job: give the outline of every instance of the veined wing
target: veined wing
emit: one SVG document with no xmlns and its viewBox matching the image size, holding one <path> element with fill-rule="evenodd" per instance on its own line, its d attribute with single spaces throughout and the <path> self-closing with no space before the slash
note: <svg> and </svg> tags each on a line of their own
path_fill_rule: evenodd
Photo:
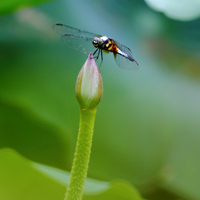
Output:
<svg viewBox="0 0 200 200">
<path fill-rule="evenodd" d="M 128 55 L 126 56 L 121 55 L 123 54 L 116 54 L 114 55 L 115 59 L 116 62 L 119 67 L 126 70 L 131 71 L 137 71 L 139 67 L 139 65 L 135 59 L 133 59 L 131 50 L 127 47 L 114 40 L 114 41 L 121 52 L 125 53 L 126 54 Z"/>
<path fill-rule="evenodd" d="M 61 36 L 61 41 L 71 48 L 77 50 L 82 53 L 89 54 L 89 52 L 92 52 L 92 54 L 95 50 L 95 48 L 92 43 L 92 39 L 88 39 L 88 38 L 83 39 L 83 37 L 70 34 L 71 35 L 65 35 Z"/>
<path fill-rule="evenodd" d="M 92 38 L 97 37 L 101 37 L 101 35 L 97 34 L 82 30 L 78 29 L 62 24 L 56 23 L 58 24 L 54 24 L 53 26 L 53 30 L 57 33 L 61 35 L 70 34 L 76 35 L 77 36 L 81 36 L 85 38 L 85 37 L 90 38 L 94 39 Z"/>
<path fill-rule="evenodd" d="M 94 50 L 95 49 L 92 43 L 93 38 L 96 37 L 101 37 L 100 35 L 92 33 L 82 30 L 78 29 L 62 24 L 57 24 L 53 25 L 53 30 L 57 33 L 61 35 L 61 41 L 71 48 L 72 48 L 86 54 Z"/>
</svg>

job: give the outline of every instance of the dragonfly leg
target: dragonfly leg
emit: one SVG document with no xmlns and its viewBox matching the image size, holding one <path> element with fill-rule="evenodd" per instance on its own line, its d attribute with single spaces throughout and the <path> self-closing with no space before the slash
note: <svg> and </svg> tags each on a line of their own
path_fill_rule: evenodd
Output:
<svg viewBox="0 0 200 200">
<path fill-rule="evenodd" d="M 100 67 L 103 61 L 103 55 L 102 50 L 97 48 L 93 54 L 94 55 L 97 53 L 97 56 L 93 57 L 96 58 L 97 61 L 101 53 L 101 62 L 99 66 Z M 96 52 L 98 51 L 98 53 Z"/>
<path fill-rule="evenodd" d="M 99 48 L 98 54 L 96 58 L 96 61 L 99 57 L 100 53 L 101 50 Z"/>
<path fill-rule="evenodd" d="M 93 57 L 99 49 L 97 48 L 93 54 Z M 95 56 L 94 58 L 96 58 Z"/>
<path fill-rule="evenodd" d="M 96 48 L 98 49 L 92 54 L 95 55 L 97 51 L 98 51 L 98 52 L 97 56 L 93 57 L 94 59 L 95 57 L 97 61 L 98 60 L 100 53 L 100 49 Z"/>
<path fill-rule="evenodd" d="M 103 61 L 103 55 L 102 50 L 100 50 L 101 54 L 101 62 L 99 66 L 100 67 Z"/>
</svg>

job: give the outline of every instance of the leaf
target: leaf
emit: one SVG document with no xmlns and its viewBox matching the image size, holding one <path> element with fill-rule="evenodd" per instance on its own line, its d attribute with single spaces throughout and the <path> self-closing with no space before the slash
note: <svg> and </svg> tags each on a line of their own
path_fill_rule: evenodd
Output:
<svg viewBox="0 0 200 200">
<path fill-rule="evenodd" d="M 46 199 L 51 200 L 63 200 L 66 189 L 65 185 L 61 180 L 63 175 L 66 176 L 64 171 L 49 167 L 36 164 L 26 159 L 22 156 L 16 152 L 10 149 L 1 149 L 0 152 L 0 199 L 7 200 L 13 200 L 11 199 L 20 200 L 42 200 Z M 96 185 L 98 190 L 93 186 L 89 189 L 91 194 L 85 194 L 83 200 L 93 200 L 91 199 L 100 200 L 142 200 L 142 199 L 136 189 L 128 183 L 123 181 L 117 181 L 110 184 L 105 185 L 106 182 L 96 181 Z M 95 180 L 87 180 L 88 183 Z"/>
<path fill-rule="evenodd" d="M 13 148 L 28 158 L 37 162 L 41 162 L 50 165 L 59 167 L 64 168 L 68 165 L 71 166 L 71 163 L 67 164 L 66 157 L 68 157 L 68 147 L 69 147 L 66 136 L 63 137 L 62 131 L 56 126 L 51 123 L 46 121 L 35 114 L 30 108 L 30 107 L 23 104 L 12 103 L 11 101 L 4 99 L 0 98 L 0 148 L 7 147 Z"/>
<path fill-rule="evenodd" d="M 0 199 L 7 200 L 12 200 L 10 199 L 19 200 L 40 200 L 49 199 L 47 200 L 63 199 L 65 190 L 65 186 L 58 182 L 54 181 L 49 177 L 46 176 L 37 170 L 30 161 L 26 159 L 22 156 L 16 152 L 10 149 L 2 149 L 0 152 Z"/>
<path fill-rule="evenodd" d="M 49 176 L 50 176 L 66 185 L 68 184 L 70 176 L 70 173 L 60 169 L 52 167 L 49 166 L 36 163 L 34 163 L 34 165 L 36 168 Z M 86 183 L 84 187 L 84 192 L 86 193 L 90 193 L 99 192 L 108 188 L 109 187 L 109 183 L 107 182 L 99 181 L 89 178 L 88 177 Z"/>
</svg>

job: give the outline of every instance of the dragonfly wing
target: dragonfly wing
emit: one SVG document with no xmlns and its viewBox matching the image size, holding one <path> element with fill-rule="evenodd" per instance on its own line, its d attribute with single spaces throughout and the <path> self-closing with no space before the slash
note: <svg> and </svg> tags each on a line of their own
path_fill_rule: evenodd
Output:
<svg viewBox="0 0 200 200">
<path fill-rule="evenodd" d="M 54 24 L 53 27 L 52 27 L 55 32 L 61 35 L 70 34 L 83 37 L 83 38 L 85 37 L 94 39 L 92 38 L 96 37 L 101 37 L 101 35 L 97 34 L 82 30 L 78 29 L 62 24 Z"/>
<path fill-rule="evenodd" d="M 136 60 L 132 58 L 132 54 L 131 50 L 127 47 L 114 40 L 114 41 L 119 49 L 121 51 L 126 54 L 127 54 L 127 57 L 124 56 L 120 54 L 115 54 L 114 57 L 115 55 L 115 60 L 118 66 L 123 69 L 130 71 L 137 71 L 139 67 L 139 66 Z"/>
<path fill-rule="evenodd" d="M 57 33 L 61 35 L 62 35 L 61 40 L 64 43 L 71 48 L 72 48 L 86 54 L 92 51 L 92 53 L 95 49 L 92 43 L 93 38 L 96 37 L 100 37 L 100 35 L 92 33 L 82 30 L 78 29 L 62 24 L 56 24 L 54 25 L 53 26 L 53 30 Z"/>
<path fill-rule="evenodd" d="M 119 54 L 116 54 L 115 57 L 116 64 L 121 68 L 129 71 L 137 71 L 139 67 L 139 65 L 134 61 L 130 60 L 123 56 Z"/>
<path fill-rule="evenodd" d="M 61 37 L 61 41 L 71 48 L 77 50 L 82 53 L 89 54 L 87 53 L 92 52 L 92 54 L 95 50 L 95 48 L 92 43 L 92 39 L 90 38 L 84 38 L 79 36 L 71 35 L 66 34 Z"/>
</svg>

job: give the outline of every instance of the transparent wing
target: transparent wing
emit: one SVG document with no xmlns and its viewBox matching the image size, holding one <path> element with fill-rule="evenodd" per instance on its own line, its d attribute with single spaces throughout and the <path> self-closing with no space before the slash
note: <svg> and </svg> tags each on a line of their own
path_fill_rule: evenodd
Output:
<svg viewBox="0 0 200 200">
<path fill-rule="evenodd" d="M 121 68 L 129 71 L 137 71 L 139 67 L 139 65 L 134 61 L 130 60 L 123 56 L 119 54 L 116 54 L 115 57 L 116 64 Z"/>
<path fill-rule="evenodd" d="M 89 54 L 87 53 L 92 52 L 92 54 L 95 50 L 95 48 L 92 43 L 92 40 L 88 39 L 83 39 L 82 37 L 71 35 L 64 35 L 61 37 L 61 41 L 71 48 L 77 50 L 82 53 Z"/>
<path fill-rule="evenodd" d="M 133 59 L 131 50 L 127 47 L 114 40 L 114 41 L 119 49 L 124 53 L 127 54 L 127 57 L 123 56 L 119 54 L 116 54 L 114 55 L 115 59 L 116 62 L 119 67 L 126 70 L 131 71 L 137 71 L 139 67 L 139 65 L 135 59 Z"/>
<path fill-rule="evenodd" d="M 53 30 L 57 33 L 61 35 L 61 41 L 71 48 L 72 48 L 86 54 L 86 53 L 93 52 L 95 49 L 92 43 L 93 38 L 96 37 L 101 37 L 100 35 L 92 33 L 82 30 L 78 29 L 62 24 L 56 24 L 54 25 L 53 26 Z"/>
<path fill-rule="evenodd" d="M 85 38 L 89 38 L 93 39 L 95 37 L 101 37 L 101 35 L 97 34 L 82 30 L 78 29 L 62 24 L 54 24 L 53 26 L 53 30 L 57 33 L 61 35 L 71 34 L 74 35 L 79 36 Z"/>
</svg>

